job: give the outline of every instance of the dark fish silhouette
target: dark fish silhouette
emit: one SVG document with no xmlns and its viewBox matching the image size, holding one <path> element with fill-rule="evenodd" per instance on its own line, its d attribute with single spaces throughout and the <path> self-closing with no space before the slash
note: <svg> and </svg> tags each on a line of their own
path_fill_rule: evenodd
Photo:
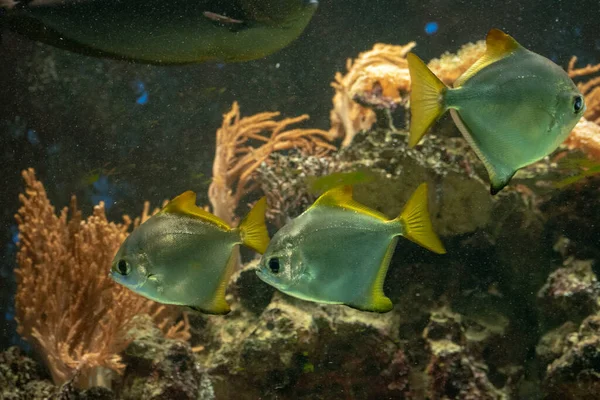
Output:
<svg viewBox="0 0 600 400">
<path fill-rule="evenodd" d="M 12 0 L 0 0 L 0 13 L 5 10 L 2 22 L 10 29 L 32 39 L 75 52 L 98 57 L 113 58 L 153 64 L 178 64 L 195 63 L 214 60 L 226 62 L 245 61 L 264 57 L 285 47 L 301 34 L 311 19 L 317 7 L 317 0 L 39 0 L 16 2 Z"/>
</svg>

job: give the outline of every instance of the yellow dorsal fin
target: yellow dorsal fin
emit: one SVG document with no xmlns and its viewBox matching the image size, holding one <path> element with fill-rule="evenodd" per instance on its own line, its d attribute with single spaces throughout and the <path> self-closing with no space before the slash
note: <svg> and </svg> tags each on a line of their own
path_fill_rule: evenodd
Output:
<svg viewBox="0 0 600 400">
<path fill-rule="evenodd" d="M 383 221 L 387 220 L 387 216 L 357 202 L 353 198 L 353 190 L 351 185 L 344 185 L 333 188 L 329 190 L 319 197 L 311 207 L 312 208 L 319 206 L 339 207 L 368 215 Z"/>
<path fill-rule="evenodd" d="M 494 28 L 489 31 L 486 38 L 486 53 L 477 61 L 460 77 L 454 82 L 454 87 L 458 87 L 462 85 L 479 71 L 491 64 L 510 55 L 514 52 L 523 48 L 514 38 L 500 30 Z"/>
<path fill-rule="evenodd" d="M 218 217 L 201 208 L 196 205 L 196 194 L 192 191 L 187 191 L 172 199 L 161 211 L 161 213 L 170 213 L 183 215 L 197 218 L 212 224 L 223 230 L 231 230 L 230 226 L 224 221 Z"/>
<path fill-rule="evenodd" d="M 433 229 L 428 210 L 428 193 L 427 184 L 423 182 L 415 191 L 405 206 L 400 216 L 393 221 L 399 221 L 403 227 L 403 236 L 419 245 L 439 254 L 443 254 L 447 252 Z"/>
<path fill-rule="evenodd" d="M 239 228 L 242 244 L 252 249 L 261 254 L 265 252 L 268 246 L 270 240 L 265 222 L 265 215 L 267 203 L 265 197 L 260 198 L 254 206 L 240 223 Z"/>
</svg>

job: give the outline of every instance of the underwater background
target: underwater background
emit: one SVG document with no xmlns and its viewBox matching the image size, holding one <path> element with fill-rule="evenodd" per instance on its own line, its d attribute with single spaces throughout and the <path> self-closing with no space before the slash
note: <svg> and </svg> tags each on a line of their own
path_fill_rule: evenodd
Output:
<svg viewBox="0 0 600 400">
<path fill-rule="evenodd" d="M 418 150 L 406 149 L 406 137 L 363 110 L 346 105 L 348 114 L 356 119 L 352 142 L 343 146 L 344 135 L 336 135 L 309 155 L 297 151 L 269 152 L 254 171 L 238 203 L 223 213 L 235 221 L 248 212 L 248 205 L 266 193 L 273 208 L 268 215 L 272 233 L 311 204 L 316 197 L 306 176 L 326 176 L 334 172 L 367 171 L 355 188 L 357 199 L 389 216 L 396 216 L 418 183 L 429 181 L 433 223 L 449 254 L 436 256 L 404 240 L 397 247 L 384 288 L 396 307 L 388 314 L 373 314 L 338 306 L 313 304 L 285 296 L 258 280 L 252 271 L 237 272 L 228 293 L 234 310 L 229 316 L 179 315 L 181 311 L 139 307 L 163 326 L 153 327 L 151 318 L 135 324 L 140 333 L 121 353 L 121 364 L 104 362 L 101 372 L 82 373 L 75 359 L 52 371 L 50 358 L 17 333 L 15 298 L 17 291 L 18 213 L 26 186 L 41 197 L 40 181 L 57 214 L 75 196 L 83 220 L 94 213 L 94 206 L 103 201 L 106 220 L 121 223 L 123 215 L 140 216 L 147 200 L 153 208 L 189 189 L 197 193 L 197 205 L 208 205 L 219 130 L 226 114 L 243 118 L 266 112 L 280 112 L 275 121 L 307 114 L 310 118 L 286 129 L 304 128 L 338 133 L 334 98 L 348 71 L 347 59 L 355 59 L 378 43 L 402 46 L 415 41 L 414 50 L 425 62 L 484 39 L 490 27 L 505 30 L 527 48 L 545 56 L 566 69 L 574 55 L 577 67 L 600 64 L 600 4 L 596 1 L 546 1 L 322 0 L 306 30 L 286 48 L 261 59 L 237 63 L 210 62 L 180 66 L 149 65 L 85 56 L 45 45 L 4 29 L 0 46 L 1 233 L 0 288 L 0 398 L 261 399 L 600 399 L 600 286 L 597 279 L 600 245 L 600 187 L 600 110 L 595 116 L 595 140 L 572 142 L 515 177 L 506 190 L 492 198 L 482 166 L 446 116 Z M 389 110 L 396 130 L 407 128 L 406 102 L 398 101 Z M 597 69 L 589 74 L 573 75 L 575 82 L 584 84 L 599 76 Z M 90 297 L 80 308 L 94 311 L 99 302 Z M 81 273 L 70 280 L 94 278 L 80 262 Z M 49 316 L 30 310 L 40 327 Z M 106 275 L 114 252 L 104 250 Z M 461 64 L 461 54 L 443 62 Z M 252 255 L 242 252 L 244 260 L 251 263 Z"/>
</svg>

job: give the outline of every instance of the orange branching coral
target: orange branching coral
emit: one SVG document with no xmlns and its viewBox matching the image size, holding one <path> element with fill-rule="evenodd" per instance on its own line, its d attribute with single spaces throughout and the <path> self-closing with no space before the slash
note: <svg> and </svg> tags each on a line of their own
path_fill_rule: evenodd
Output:
<svg viewBox="0 0 600 400">
<path fill-rule="evenodd" d="M 577 85 L 579 89 L 584 96 L 586 101 L 586 105 L 587 109 L 584 116 L 587 120 L 600 124 L 600 76 L 596 76 L 585 82 L 581 82 Z M 594 65 L 596 66 L 588 65 L 583 68 L 574 68 L 578 57 L 572 57 L 569 63 L 567 71 L 570 77 L 573 78 L 588 76 L 600 72 L 600 64 Z"/>
<path fill-rule="evenodd" d="M 579 149 L 589 156 L 589 157 L 600 161 L 600 125 L 582 118 L 575 127 L 567 139 L 564 143 L 569 149 Z"/>
<path fill-rule="evenodd" d="M 26 193 L 20 195 L 21 206 L 16 217 L 19 227 L 19 244 L 17 277 L 16 312 L 19 334 L 32 344 L 44 360 L 56 384 L 60 384 L 76 376 L 80 386 L 102 384 L 102 367 L 121 373 L 124 367 L 119 354 L 131 339 L 126 336 L 134 316 L 144 313 L 151 315 L 156 323 L 169 335 L 183 339 L 189 338 L 187 319 L 173 326 L 177 314 L 171 309 L 148 300 L 113 282 L 108 275 L 112 259 L 133 221 L 124 216 L 124 223 L 116 224 L 107 221 L 102 203 L 94 208 L 93 215 L 84 221 L 73 196 L 70 219 L 66 206 L 58 216 L 49 201 L 42 183 L 36 180 L 34 170 L 22 171 L 26 184 Z"/>
<path fill-rule="evenodd" d="M 437 59 L 433 59 L 429 62 L 428 66 L 436 75 L 443 82 L 447 85 L 451 85 L 470 67 L 485 53 L 486 47 L 485 41 L 479 41 L 475 43 L 469 43 L 462 46 L 456 54 L 447 52 Z"/>
<path fill-rule="evenodd" d="M 235 224 L 235 211 L 242 197 L 256 188 L 256 184 L 252 183 L 252 174 L 263 162 L 267 162 L 271 153 L 293 149 L 298 149 L 307 155 L 324 155 L 328 152 L 337 148 L 330 143 L 333 137 L 326 131 L 315 129 L 293 129 L 287 130 L 289 126 L 307 120 L 309 115 L 303 115 L 293 118 L 288 118 L 277 121 L 273 119 L 278 116 L 280 112 L 266 112 L 247 117 L 241 118 L 238 103 L 234 102 L 231 111 L 224 115 L 224 119 L 221 127 L 217 132 L 216 152 L 213 167 L 213 179 L 209 189 L 209 198 L 214 214 L 231 224 Z M 258 146 L 251 146 L 250 141 L 256 142 Z"/>
<path fill-rule="evenodd" d="M 338 138 L 343 138 L 342 146 L 348 146 L 359 131 L 370 129 L 376 119 L 375 111 L 359 104 L 355 100 L 356 96 L 365 97 L 377 96 L 385 98 L 389 103 L 400 104 L 406 101 L 410 85 L 410 78 L 406 56 L 416 45 L 414 41 L 402 46 L 397 46 L 378 43 L 369 51 L 360 53 L 356 60 L 348 59 L 346 64 L 347 74 L 336 73 L 335 80 L 331 85 L 335 90 L 335 94 L 333 98 L 333 109 L 330 114 L 331 124 L 331 134 Z"/>
</svg>

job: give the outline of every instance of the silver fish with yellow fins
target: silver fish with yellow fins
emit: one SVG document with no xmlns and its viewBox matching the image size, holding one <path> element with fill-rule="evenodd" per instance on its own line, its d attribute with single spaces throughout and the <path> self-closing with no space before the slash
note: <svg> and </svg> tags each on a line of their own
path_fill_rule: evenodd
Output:
<svg viewBox="0 0 600 400">
<path fill-rule="evenodd" d="M 361 310 L 384 313 L 393 309 L 392 301 L 383 293 L 383 285 L 391 259 L 397 244 L 398 236 L 402 236 L 430 250 L 440 254 L 446 253 L 444 247 L 433 230 L 428 212 L 427 185 L 423 183 L 414 193 L 399 217 L 390 220 L 384 215 L 353 200 L 351 186 L 342 186 L 331 189 L 318 198 L 316 202 L 302 214 L 281 228 L 273 237 L 256 271 L 260 279 L 289 295 L 305 300 L 321 303 L 342 304 Z"/>
<path fill-rule="evenodd" d="M 410 101 L 411 117 L 409 147 L 415 146 L 434 122 L 448 110 L 458 128 L 485 165 L 491 181 L 491 193 L 495 194 L 506 186 L 517 170 L 541 159 L 551 153 L 564 141 L 583 114 L 586 108 L 583 96 L 564 70 L 548 59 L 524 48 L 510 36 L 497 29 L 492 29 L 486 37 L 486 53 L 456 81 L 453 88 L 446 87 L 417 56 L 411 53 L 407 57 L 412 85 Z"/>
<path fill-rule="evenodd" d="M 237 228 L 232 228 L 224 221 L 195 205 L 196 197 L 195 192 L 187 191 L 171 201 L 157 214 L 150 218 L 131 233 L 121 246 L 114 258 L 110 274 L 116 282 L 147 298 L 161 303 L 187 306 L 198 311 L 211 314 L 226 314 L 231 310 L 225 299 L 225 291 L 229 280 L 236 264 L 237 254 L 233 248 L 238 244 L 242 244 L 260 253 L 264 253 L 269 241 L 264 219 L 266 204 L 265 198 L 260 199 Z"/>
</svg>

